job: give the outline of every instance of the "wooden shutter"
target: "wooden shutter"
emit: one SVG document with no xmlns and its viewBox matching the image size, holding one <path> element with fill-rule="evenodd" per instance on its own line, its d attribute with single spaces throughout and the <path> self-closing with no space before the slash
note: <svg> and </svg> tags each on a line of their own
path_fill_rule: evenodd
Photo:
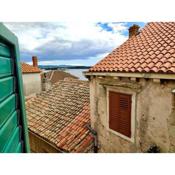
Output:
<svg viewBox="0 0 175 175">
<path fill-rule="evenodd" d="M 19 59 L 19 48 L 16 36 L 7 29 L 4 25 L 0 23 L 0 153 L 18 153 L 29 152 L 29 148 L 28 131 L 25 112 L 25 106 L 23 91 L 20 62 Z"/>
<path fill-rule="evenodd" d="M 111 91 L 109 91 L 109 128 L 122 134 L 128 137 L 131 137 L 131 95 L 124 94 Z"/>
</svg>

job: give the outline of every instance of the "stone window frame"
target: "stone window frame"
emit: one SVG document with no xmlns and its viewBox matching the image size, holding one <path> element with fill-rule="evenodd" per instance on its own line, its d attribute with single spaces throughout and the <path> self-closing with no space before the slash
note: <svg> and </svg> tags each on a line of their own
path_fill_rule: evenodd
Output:
<svg viewBox="0 0 175 175">
<path fill-rule="evenodd" d="M 135 141 L 135 134 L 136 118 L 136 92 L 130 89 L 126 88 L 119 87 L 115 87 L 107 86 L 107 92 L 106 96 L 107 100 L 107 130 L 112 133 L 121 138 L 131 142 L 134 143 Z M 109 128 L 109 91 L 117 92 L 118 93 L 122 93 L 127 95 L 131 95 L 131 104 L 132 102 L 131 107 L 131 138 L 128 137 L 120 133 Z"/>
</svg>

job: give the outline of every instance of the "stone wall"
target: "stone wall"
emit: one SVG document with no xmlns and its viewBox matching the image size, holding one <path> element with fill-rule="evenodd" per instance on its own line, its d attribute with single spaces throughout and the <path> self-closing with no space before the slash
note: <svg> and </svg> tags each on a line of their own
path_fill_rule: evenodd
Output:
<svg viewBox="0 0 175 175">
<path fill-rule="evenodd" d="M 30 149 L 31 153 L 68 153 L 68 152 L 61 150 L 57 147 L 54 145 L 52 145 L 49 141 L 45 141 L 47 140 L 42 138 L 41 137 L 29 130 L 29 135 Z M 85 151 L 84 149 L 84 153 L 93 153 L 94 151 L 93 143 L 89 145 L 86 149 Z"/>
<path fill-rule="evenodd" d="M 107 77 L 91 77 L 90 84 L 90 95 L 91 117 L 91 123 L 92 127 L 96 130 L 98 134 L 99 148 L 99 152 L 146 152 L 150 146 L 155 144 L 160 147 L 161 152 L 175 152 L 175 97 L 172 91 L 175 87 L 175 81 L 166 80 L 156 81 L 152 79 L 131 79 L 127 78 Z M 128 140 L 122 137 L 117 135 L 108 128 L 108 110 L 107 108 L 108 104 L 107 93 L 109 89 L 114 90 L 118 92 L 124 92 L 133 94 L 132 103 L 135 103 L 132 107 L 132 139 Z"/>
<path fill-rule="evenodd" d="M 33 132 L 29 131 L 29 135 L 30 147 L 31 152 L 36 153 L 60 153 L 60 151 L 48 143 L 43 139 L 35 134 Z"/>
</svg>

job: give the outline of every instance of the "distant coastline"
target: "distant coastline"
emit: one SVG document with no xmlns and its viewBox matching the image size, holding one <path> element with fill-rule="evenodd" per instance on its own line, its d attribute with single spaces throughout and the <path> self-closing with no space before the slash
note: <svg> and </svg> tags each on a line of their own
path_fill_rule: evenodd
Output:
<svg viewBox="0 0 175 175">
<path fill-rule="evenodd" d="M 66 65 L 39 65 L 40 70 L 41 69 L 50 70 L 57 70 L 60 69 L 58 70 L 62 69 L 60 70 L 71 69 L 88 69 L 91 67 L 89 66 L 80 66 Z"/>
</svg>

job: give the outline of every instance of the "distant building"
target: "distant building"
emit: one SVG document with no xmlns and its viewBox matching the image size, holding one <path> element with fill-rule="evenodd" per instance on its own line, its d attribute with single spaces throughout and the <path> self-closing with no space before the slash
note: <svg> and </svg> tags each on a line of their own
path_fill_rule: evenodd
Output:
<svg viewBox="0 0 175 175">
<path fill-rule="evenodd" d="M 87 81 L 83 81 L 75 79 L 66 78 L 63 80 L 61 80 L 53 85 L 51 89 L 44 91 L 26 102 L 26 107 L 28 122 L 30 142 L 32 152 L 37 152 L 41 153 L 45 152 L 59 152 L 57 153 L 66 152 L 93 152 L 95 147 L 94 142 L 94 137 L 91 130 L 87 129 L 90 124 L 89 94 L 89 84 Z"/>
<path fill-rule="evenodd" d="M 64 78 L 70 78 L 77 79 L 79 78 L 69 73 L 59 70 L 53 70 L 51 71 L 45 72 L 41 74 L 42 80 L 46 77 L 50 82 L 52 85 L 57 82 L 61 80 L 64 80 Z"/>
<path fill-rule="evenodd" d="M 25 63 L 21 63 L 22 71 L 23 84 L 24 92 L 25 96 L 28 96 L 33 94 L 40 93 L 41 91 L 41 74 L 40 76 L 41 71 L 38 67 L 38 61 L 37 57 L 34 56 L 33 58 L 32 56 L 33 66 Z"/>
<path fill-rule="evenodd" d="M 165 22 L 161 23 L 157 22 L 149 23 L 141 30 L 139 30 L 139 26 L 133 25 L 129 30 L 129 39 L 94 66 L 87 72 L 84 74 L 90 79 L 90 96 L 91 126 L 97 131 L 100 148 L 99 152 L 175 152 L 175 22 Z"/>
</svg>

